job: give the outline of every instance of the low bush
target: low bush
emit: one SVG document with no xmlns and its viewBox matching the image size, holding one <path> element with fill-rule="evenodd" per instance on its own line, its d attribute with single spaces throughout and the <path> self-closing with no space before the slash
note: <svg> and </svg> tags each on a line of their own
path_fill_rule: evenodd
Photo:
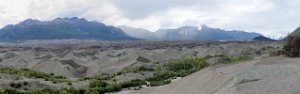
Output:
<svg viewBox="0 0 300 94">
<path fill-rule="evenodd" d="M 12 82 L 10 83 L 10 87 L 16 87 L 16 83 Z"/>
<path fill-rule="evenodd" d="M 137 86 L 146 85 L 146 82 L 143 80 L 137 79 L 135 80 L 127 81 L 120 83 L 121 87 L 124 88 L 133 87 Z"/>
<path fill-rule="evenodd" d="M 93 88 L 94 87 L 105 87 L 109 84 L 105 82 L 100 80 L 94 80 L 92 81 L 91 81 L 89 85 L 91 85 L 89 86 Z"/>
<path fill-rule="evenodd" d="M 70 86 L 72 85 L 72 82 L 70 82 L 66 83 Z"/>
<path fill-rule="evenodd" d="M 108 92 L 116 92 L 121 90 L 122 88 L 123 87 L 119 84 L 115 83 L 108 85 L 105 87 L 105 91 Z"/>
<path fill-rule="evenodd" d="M 29 84 L 27 81 L 24 81 L 23 84 L 25 86 Z"/>
<path fill-rule="evenodd" d="M 70 80 L 66 77 L 62 76 L 58 76 L 46 73 L 36 71 L 28 69 L 17 69 L 10 67 L 4 67 L 0 68 L 0 73 L 13 75 L 22 76 L 30 78 L 39 78 L 52 81 L 59 82 L 71 82 L 71 80 Z"/>
<path fill-rule="evenodd" d="M 80 81 L 89 80 L 109 80 L 115 76 L 111 76 L 108 74 L 105 75 L 98 76 L 92 77 L 85 77 L 77 79 Z"/>
<path fill-rule="evenodd" d="M 168 84 L 171 82 L 170 78 L 179 77 L 184 77 L 188 75 L 204 68 L 208 66 L 208 65 L 205 61 L 205 60 L 210 57 L 206 57 L 202 58 L 188 58 L 180 60 L 175 60 L 167 62 L 157 66 L 155 69 L 154 76 L 146 79 L 146 80 L 150 82 L 150 86 L 157 86 L 161 85 Z"/>
<path fill-rule="evenodd" d="M 227 56 L 229 59 L 229 61 L 224 64 L 231 64 L 236 63 L 242 61 L 249 60 L 253 58 L 249 56 L 246 56 L 234 57 L 232 56 Z"/>
<path fill-rule="evenodd" d="M 155 69 L 151 66 L 136 66 L 132 67 L 127 67 L 118 72 L 117 71 L 117 75 L 119 75 L 127 73 L 136 73 L 146 71 L 154 71 Z"/>
<path fill-rule="evenodd" d="M 161 81 L 152 81 L 150 84 L 150 86 L 158 86 L 167 84 L 171 83 L 171 80 L 165 80 Z"/>
</svg>

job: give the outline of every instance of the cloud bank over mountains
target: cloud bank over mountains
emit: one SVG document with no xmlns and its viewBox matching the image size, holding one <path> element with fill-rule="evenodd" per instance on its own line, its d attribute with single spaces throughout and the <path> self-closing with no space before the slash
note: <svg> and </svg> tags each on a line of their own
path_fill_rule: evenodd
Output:
<svg viewBox="0 0 300 94">
<path fill-rule="evenodd" d="M 125 25 L 137 28 L 144 28 L 153 31 L 162 28 L 176 28 L 182 26 L 200 26 L 204 24 L 214 27 L 218 27 L 230 30 L 235 29 L 261 33 L 268 36 L 275 37 L 283 36 L 290 32 L 300 24 L 300 8 L 297 6 L 300 5 L 300 1 L 294 0 L 285 1 L 279 0 L 205 0 L 0 0 L 0 28 L 8 24 L 14 24 L 29 18 L 37 19 L 46 21 L 54 19 L 58 17 L 80 17 L 105 23 L 111 25 Z"/>
</svg>

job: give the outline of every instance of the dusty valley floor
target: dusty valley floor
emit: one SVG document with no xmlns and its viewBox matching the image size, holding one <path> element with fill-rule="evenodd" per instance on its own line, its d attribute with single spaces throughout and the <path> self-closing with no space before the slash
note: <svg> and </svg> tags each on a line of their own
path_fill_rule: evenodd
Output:
<svg viewBox="0 0 300 94">
<path fill-rule="evenodd" d="M 132 85 L 124 84 L 122 90 L 117 92 L 113 91 L 105 91 L 120 94 L 299 94 L 298 87 L 300 75 L 298 75 L 300 70 L 300 58 L 275 57 L 269 56 L 270 52 L 279 50 L 282 46 L 281 43 L 271 42 L 189 42 L 185 41 L 169 42 L 161 41 L 163 42 L 101 42 L 67 43 L 57 43 L 37 44 L 33 43 L 17 44 L 0 44 L 0 90 L 10 89 L 14 89 L 22 91 L 35 90 L 46 88 L 57 90 L 68 88 L 73 88 L 78 89 L 91 87 L 95 88 L 95 86 L 91 86 L 94 80 L 104 81 L 109 84 L 120 83 L 137 79 L 146 80 L 147 84 L 137 87 L 140 83 Z M 164 68 L 168 65 L 173 65 L 168 63 L 173 60 L 180 60 L 185 58 L 197 58 L 188 60 L 201 60 L 206 68 L 202 69 L 202 65 L 196 68 L 196 72 L 193 70 L 180 71 L 188 74 L 173 74 L 165 80 L 149 79 L 157 76 L 157 72 L 165 72 Z M 247 61 L 240 61 L 245 58 L 234 58 L 236 57 L 251 57 L 251 59 L 244 59 Z M 156 84 L 150 85 L 148 81 L 156 81 Z M 173 78 L 177 76 L 183 75 L 186 77 L 180 78 Z M 170 77 L 173 81 L 168 85 Z M 37 77 L 36 74 L 47 77 Z M 33 77 L 30 73 L 34 73 Z M 107 77 L 102 79 L 102 76 Z M 157 68 L 163 68 L 158 70 Z"/>
</svg>

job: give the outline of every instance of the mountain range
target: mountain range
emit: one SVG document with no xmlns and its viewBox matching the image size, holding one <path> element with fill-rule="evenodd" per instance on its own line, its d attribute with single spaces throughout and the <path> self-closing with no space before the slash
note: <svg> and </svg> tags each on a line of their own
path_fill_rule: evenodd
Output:
<svg viewBox="0 0 300 94">
<path fill-rule="evenodd" d="M 28 19 L 15 25 L 10 25 L 3 27 L 5 28 L 0 29 L 0 40 L 3 41 L 15 41 L 36 40 L 42 40 L 61 39 L 86 39 L 107 40 L 137 40 L 137 38 L 134 38 L 129 36 L 120 29 L 112 26 L 108 26 L 102 23 L 96 22 L 88 21 L 85 19 L 80 19 L 76 17 L 72 17 L 74 18 L 57 18 L 51 21 L 41 21 L 32 19 Z"/>
<path fill-rule="evenodd" d="M 185 26 L 173 29 L 160 29 L 155 32 L 151 32 L 145 29 L 140 29 L 124 26 L 115 27 L 106 25 L 102 23 L 94 21 L 88 21 L 82 18 L 72 17 L 74 18 L 57 18 L 51 21 L 41 21 L 33 19 L 28 19 L 14 25 L 8 25 L 0 29 L 0 41 L 5 42 L 20 42 L 30 40 L 52 40 L 69 39 L 92 40 L 162 40 L 166 41 L 187 40 L 214 41 L 250 41 L 257 37 L 262 35 L 258 33 L 254 33 L 234 30 L 230 31 L 223 30 L 218 28 L 212 28 L 205 25 L 202 25 L 200 30 L 198 27 L 190 26 Z"/>
<path fill-rule="evenodd" d="M 184 26 L 179 28 L 173 29 L 161 29 L 155 32 L 151 32 L 147 30 L 143 29 L 137 29 L 124 26 L 119 27 L 126 33 L 130 36 L 143 39 L 150 40 L 192 40 L 211 41 L 249 41 L 253 40 L 253 38 L 260 36 L 264 36 L 258 33 L 249 32 L 233 30 L 234 31 L 228 31 L 216 28 L 212 28 L 205 25 L 202 25 L 200 30 L 198 27 L 188 26 Z"/>
</svg>

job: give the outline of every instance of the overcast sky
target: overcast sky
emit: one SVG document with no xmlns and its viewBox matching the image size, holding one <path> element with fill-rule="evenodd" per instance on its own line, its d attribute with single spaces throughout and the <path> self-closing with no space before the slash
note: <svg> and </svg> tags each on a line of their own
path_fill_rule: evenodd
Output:
<svg viewBox="0 0 300 94">
<path fill-rule="evenodd" d="M 300 0 L 0 0 L 0 28 L 8 24 L 14 24 L 26 19 L 31 18 L 45 21 L 48 20 L 52 20 L 58 17 L 76 17 L 85 18 L 89 20 L 94 20 L 111 25 L 125 25 L 137 28 L 143 28 L 154 31 L 160 28 L 174 28 L 187 25 L 192 26 L 200 26 L 205 24 L 211 27 L 216 27 L 228 30 L 244 30 L 248 32 L 258 32 L 270 37 L 277 37 L 285 35 L 292 31 L 300 25 Z"/>
</svg>

